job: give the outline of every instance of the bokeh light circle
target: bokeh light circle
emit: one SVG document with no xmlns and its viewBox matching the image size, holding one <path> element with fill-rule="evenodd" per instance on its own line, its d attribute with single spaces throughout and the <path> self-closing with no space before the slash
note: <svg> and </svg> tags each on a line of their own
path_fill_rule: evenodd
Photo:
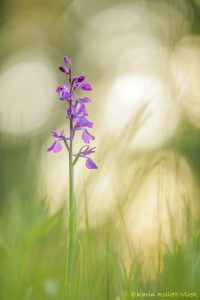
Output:
<svg viewBox="0 0 200 300">
<path fill-rule="evenodd" d="M 46 122 L 49 117 L 52 110 L 56 84 L 56 80 L 51 67 L 50 61 L 43 57 L 33 55 L 24 59 L 17 56 L 16 58 L 8 60 L 3 67 L 0 74 L 0 112 L 1 110 L 0 126 L 1 130 L 7 133 L 14 133 L 23 134 L 39 128 Z"/>
</svg>

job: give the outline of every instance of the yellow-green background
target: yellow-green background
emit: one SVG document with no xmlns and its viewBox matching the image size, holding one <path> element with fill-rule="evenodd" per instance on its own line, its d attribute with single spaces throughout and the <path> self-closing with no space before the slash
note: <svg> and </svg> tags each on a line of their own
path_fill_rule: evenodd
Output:
<svg viewBox="0 0 200 300">
<path fill-rule="evenodd" d="M 0 299 L 65 299 L 64 279 L 66 252 L 68 186 L 67 155 L 65 149 L 59 154 L 47 153 L 46 149 L 52 141 L 51 131 L 54 126 L 60 129 L 66 127 L 65 104 L 59 101 L 55 91 L 56 87 L 64 82 L 64 75 L 59 73 L 58 68 L 63 62 L 63 56 L 68 55 L 72 60 L 75 74 L 85 74 L 94 89 L 88 95 L 94 100 L 89 105 L 90 118 L 95 123 L 91 133 L 97 137 L 93 144 L 97 147 L 94 158 L 99 167 L 97 171 L 86 170 L 83 160 L 78 163 L 75 174 L 76 195 L 79 213 L 78 224 L 80 247 L 74 279 L 74 299 L 131 299 L 131 291 L 154 291 L 199 292 L 200 269 L 199 244 L 200 110 L 200 32 L 199 28 L 200 0 L 178 0 L 174 1 L 154 0 L 110 1 L 98 0 L 46 0 L 42 1 L 24 0 L 0 0 Z M 81 142 L 76 143 L 77 150 Z"/>
</svg>

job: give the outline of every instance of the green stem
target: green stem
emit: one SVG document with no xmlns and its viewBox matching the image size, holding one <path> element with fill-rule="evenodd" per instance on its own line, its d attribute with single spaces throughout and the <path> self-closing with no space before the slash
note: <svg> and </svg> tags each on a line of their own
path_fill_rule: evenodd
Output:
<svg viewBox="0 0 200 300">
<path fill-rule="evenodd" d="M 74 192 L 74 177 L 73 156 L 73 120 L 71 117 L 70 122 L 70 140 L 68 152 L 69 156 L 69 213 L 68 226 L 67 247 L 67 256 L 66 277 L 66 284 L 67 300 L 72 300 L 72 283 L 74 264 L 75 260 L 76 244 L 76 208 Z M 70 105 L 70 111 L 71 109 L 71 103 Z"/>
<path fill-rule="evenodd" d="M 73 125 L 73 121 L 74 120 L 70 119 L 70 138 L 69 155 L 69 207 L 70 213 L 73 208 L 74 204 L 74 177 L 73 160 L 73 141 L 72 137 Z"/>
<path fill-rule="evenodd" d="M 65 138 L 63 136 L 63 140 L 66 147 L 69 152 L 69 146 Z"/>
</svg>

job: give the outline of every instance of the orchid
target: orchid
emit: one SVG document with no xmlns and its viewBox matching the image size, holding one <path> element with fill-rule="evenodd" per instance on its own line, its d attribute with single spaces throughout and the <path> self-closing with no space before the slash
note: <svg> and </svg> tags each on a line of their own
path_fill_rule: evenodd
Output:
<svg viewBox="0 0 200 300">
<path fill-rule="evenodd" d="M 69 139 L 70 138 L 65 137 L 64 132 L 64 131 L 63 129 L 59 135 L 55 128 L 52 131 L 52 136 L 53 136 L 55 140 L 52 144 L 47 150 L 49 152 L 54 151 L 52 152 L 57 153 L 61 151 L 62 150 L 62 146 L 60 141 L 65 141 Z"/>
<path fill-rule="evenodd" d="M 67 140 L 74 140 L 75 136 L 75 132 L 78 130 L 82 131 L 81 137 L 82 141 L 86 144 L 90 144 L 95 138 L 87 129 L 93 127 L 93 123 L 87 119 L 88 115 L 86 108 L 86 104 L 92 101 L 91 99 L 86 97 L 80 98 L 75 97 L 75 90 L 92 91 L 92 85 L 85 81 L 85 75 L 81 75 L 75 76 L 72 73 L 72 64 L 70 60 L 67 56 L 64 56 L 64 62 L 65 66 L 60 66 L 59 70 L 66 75 L 68 81 L 61 85 L 57 87 L 56 91 L 59 95 L 61 101 L 67 101 L 66 114 L 66 118 L 71 124 L 70 132 L 68 138 L 64 136 L 64 131 L 61 132 L 60 135 L 56 132 L 56 128 L 52 131 L 52 135 L 55 139 L 51 146 L 47 150 L 48 152 L 53 151 L 54 153 L 58 153 L 63 149 L 62 145 L 63 141 L 69 151 L 70 146 L 68 145 Z M 86 158 L 86 167 L 89 169 L 97 169 L 97 166 L 91 158 L 87 158 L 83 155 L 80 155 L 81 158 Z M 93 150 L 90 154 L 94 153 Z M 71 156 L 74 156 L 73 152 Z"/>
<path fill-rule="evenodd" d="M 80 156 L 84 158 L 86 158 L 86 164 L 87 168 L 91 169 L 96 168 L 97 168 L 97 167 L 92 159 L 89 157 L 87 156 L 95 152 L 95 150 L 94 150 L 95 148 L 91 148 L 88 146 L 85 150 L 81 152 Z"/>
<path fill-rule="evenodd" d="M 70 60 L 67 56 L 64 56 L 64 66 L 59 67 L 60 71 L 65 74 L 68 81 L 57 87 L 56 91 L 59 95 L 59 99 L 66 104 L 66 119 L 69 125 L 69 131 L 66 137 L 65 131 L 63 129 L 59 134 L 55 127 L 52 131 L 52 136 L 55 140 L 46 151 L 57 153 L 63 150 L 63 143 L 66 147 L 69 155 L 69 201 L 68 205 L 69 209 L 68 232 L 67 245 L 67 258 L 66 277 L 67 299 L 71 299 L 72 273 L 74 270 L 74 254 L 76 250 L 76 206 L 74 188 L 74 166 L 80 158 L 85 160 L 85 166 L 89 169 L 97 169 L 97 166 L 90 156 L 95 152 L 95 147 L 90 147 L 89 144 L 96 139 L 89 131 L 93 127 L 93 123 L 88 118 L 88 113 L 86 107 L 86 105 L 92 101 L 89 97 L 78 98 L 75 94 L 79 91 L 92 91 L 92 85 L 85 81 L 85 75 L 74 76 L 72 72 L 72 64 Z M 81 132 L 81 138 L 84 144 L 77 153 L 74 153 L 74 142 L 77 131 Z"/>
</svg>

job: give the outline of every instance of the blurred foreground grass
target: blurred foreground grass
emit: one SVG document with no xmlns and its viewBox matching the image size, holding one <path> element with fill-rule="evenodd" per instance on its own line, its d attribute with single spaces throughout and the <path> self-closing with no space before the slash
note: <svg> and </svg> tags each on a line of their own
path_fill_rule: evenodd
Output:
<svg viewBox="0 0 200 300">
<path fill-rule="evenodd" d="M 66 249 L 66 231 L 64 219 L 67 217 L 63 208 L 50 217 L 43 201 L 27 201 L 26 204 L 19 200 L 15 201 L 10 201 L 4 209 L 0 222 L 0 300 L 57 299 L 66 299 L 65 294 L 64 282 Z M 86 228 L 79 232 L 79 254 L 76 261 L 76 269 L 73 282 L 74 299 L 86 300 L 119 299 L 132 299 L 131 293 L 135 291 L 144 292 L 175 292 L 200 292 L 200 235 L 197 231 L 189 232 L 185 243 L 181 244 L 174 241 L 164 258 L 163 270 L 156 275 L 154 279 L 143 279 L 140 262 L 135 258 L 129 273 L 125 270 L 123 260 L 120 255 L 117 243 L 117 237 L 113 220 L 108 219 L 105 224 L 95 229 L 90 228 L 86 208 L 85 212 Z M 148 297 L 139 297 L 143 300 Z"/>
</svg>

